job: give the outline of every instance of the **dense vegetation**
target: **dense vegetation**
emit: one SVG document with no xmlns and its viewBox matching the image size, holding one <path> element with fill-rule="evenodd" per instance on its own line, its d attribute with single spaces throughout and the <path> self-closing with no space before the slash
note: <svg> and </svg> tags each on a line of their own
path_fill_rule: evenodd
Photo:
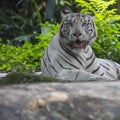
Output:
<svg viewBox="0 0 120 120">
<path fill-rule="evenodd" d="M 8 0 L 3 0 L 5 1 L 1 2 L 0 9 L 0 38 L 1 36 L 0 45 L 0 52 L 1 50 L 0 59 L 0 71 L 31 71 L 40 70 L 40 64 L 42 55 L 44 51 L 44 50 L 52 38 L 56 33 L 58 29 L 60 20 L 60 14 L 59 14 L 61 10 L 64 6 L 71 11 L 76 12 L 88 13 L 90 11 L 94 12 L 96 17 L 95 16 L 95 20 L 97 27 L 98 33 L 98 37 L 95 44 L 93 46 L 95 52 L 98 57 L 110 59 L 120 63 L 120 16 L 118 10 L 116 6 L 117 5 L 115 0 L 108 1 L 106 0 L 96 0 L 98 1 L 92 0 L 55 0 L 58 1 L 52 0 L 48 0 L 48 2 L 44 0 L 11 0 L 9 6 L 8 4 Z M 48 21 L 50 22 L 45 22 Z"/>
</svg>

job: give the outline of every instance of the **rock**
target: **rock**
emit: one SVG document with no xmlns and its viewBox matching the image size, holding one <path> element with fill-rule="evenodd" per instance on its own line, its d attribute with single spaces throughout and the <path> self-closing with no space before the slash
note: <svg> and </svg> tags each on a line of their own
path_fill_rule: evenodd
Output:
<svg viewBox="0 0 120 120">
<path fill-rule="evenodd" d="M 92 80 L 94 79 L 88 80 L 76 80 L 78 81 L 72 80 L 74 81 L 70 80 L 64 80 L 51 77 L 49 77 L 41 75 L 41 72 L 37 73 L 20 72 L 14 72 L 9 74 L 8 73 L 5 77 L 1 77 L 0 80 L 0 85 L 7 85 L 14 84 L 29 83 L 33 83 L 48 82 L 63 82 L 61 83 L 70 82 L 85 82 L 92 81 L 90 82 L 97 81 L 110 81 L 112 80 L 100 79 L 99 78 Z"/>
<path fill-rule="evenodd" d="M 12 73 L 0 73 L 0 78 L 6 77 L 8 75 Z M 34 72 L 35 75 L 42 75 L 42 72 Z M 17 73 L 16 71 L 15 73 Z"/>
<path fill-rule="evenodd" d="M 58 83 L 44 83 L 28 84 L 1 86 L 0 89 L 0 120 L 120 120 L 120 81 L 113 81 L 105 82 L 102 81 L 98 82 L 86 82 Z"/>
<path fill-rule="evenodd" d="M 14 84 L 29 83 L 33 83 L 48 82 L 68 82 L 69 80 L 64 81 L 62 80 L 61 80 L 51 77 L 44 76 L 33 73 L 21 72 L 14 72 L 12 73 L 11 73 L 5 76 L 6 77 L 1 77 L 0 80 L 0 85 L 7 85 Z"/>
</svg>

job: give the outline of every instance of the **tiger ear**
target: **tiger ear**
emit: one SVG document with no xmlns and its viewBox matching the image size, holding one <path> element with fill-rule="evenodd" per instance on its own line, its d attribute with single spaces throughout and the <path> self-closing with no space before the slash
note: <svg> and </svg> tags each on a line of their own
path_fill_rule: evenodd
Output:
<svg viewBox="0 0 120 120">
<path fill-rule="evenodd" d="M 64 8 L 61 12 L 61 17 L 64 18 L 70 14 L 71 12 L 69 10 L 65 9 Z"/>
<path fill-rule="evenodd" d="M 95 14 L 92 12 L 90 12 L 86 15 L 89 15 L 93 20 L 95 18 Z"/>
</svg>

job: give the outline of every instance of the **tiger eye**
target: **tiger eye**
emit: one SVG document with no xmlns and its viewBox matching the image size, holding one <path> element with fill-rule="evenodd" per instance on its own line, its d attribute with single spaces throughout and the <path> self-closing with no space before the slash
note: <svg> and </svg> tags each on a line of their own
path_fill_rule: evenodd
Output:
<svg viewBox="0 0 120 120">
<path fill-rule="evenodd" d="M 86 24 L 85 21 L 82 25 L 83 26 L 87 25 Z"/>
</svg>

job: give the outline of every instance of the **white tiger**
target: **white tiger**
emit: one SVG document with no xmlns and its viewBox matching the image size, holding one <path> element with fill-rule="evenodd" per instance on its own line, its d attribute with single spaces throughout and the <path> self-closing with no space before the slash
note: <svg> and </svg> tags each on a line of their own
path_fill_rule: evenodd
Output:
<svg viewBox="0 0 120 120">
<path fill-rule="evenodd" d="M 61 23 L 61 25 L 58 32 L 49 45 L 45 51 L 42 59 L 41 68 L 43 75 L 50 76 L 66 80 L 95 80 L 104 79 L 111 80 L 120 79 L 120 65 L 112 61 L 103 59 L 100 59 L 96 57 L 90 45 L 93 43 L 96 38 L 97 34 L 95 25 L 94 20 L 94 15 L 90 14 L 70 13 L 68 14 L 63 14 L 63 19 Z"/>
</svg>

